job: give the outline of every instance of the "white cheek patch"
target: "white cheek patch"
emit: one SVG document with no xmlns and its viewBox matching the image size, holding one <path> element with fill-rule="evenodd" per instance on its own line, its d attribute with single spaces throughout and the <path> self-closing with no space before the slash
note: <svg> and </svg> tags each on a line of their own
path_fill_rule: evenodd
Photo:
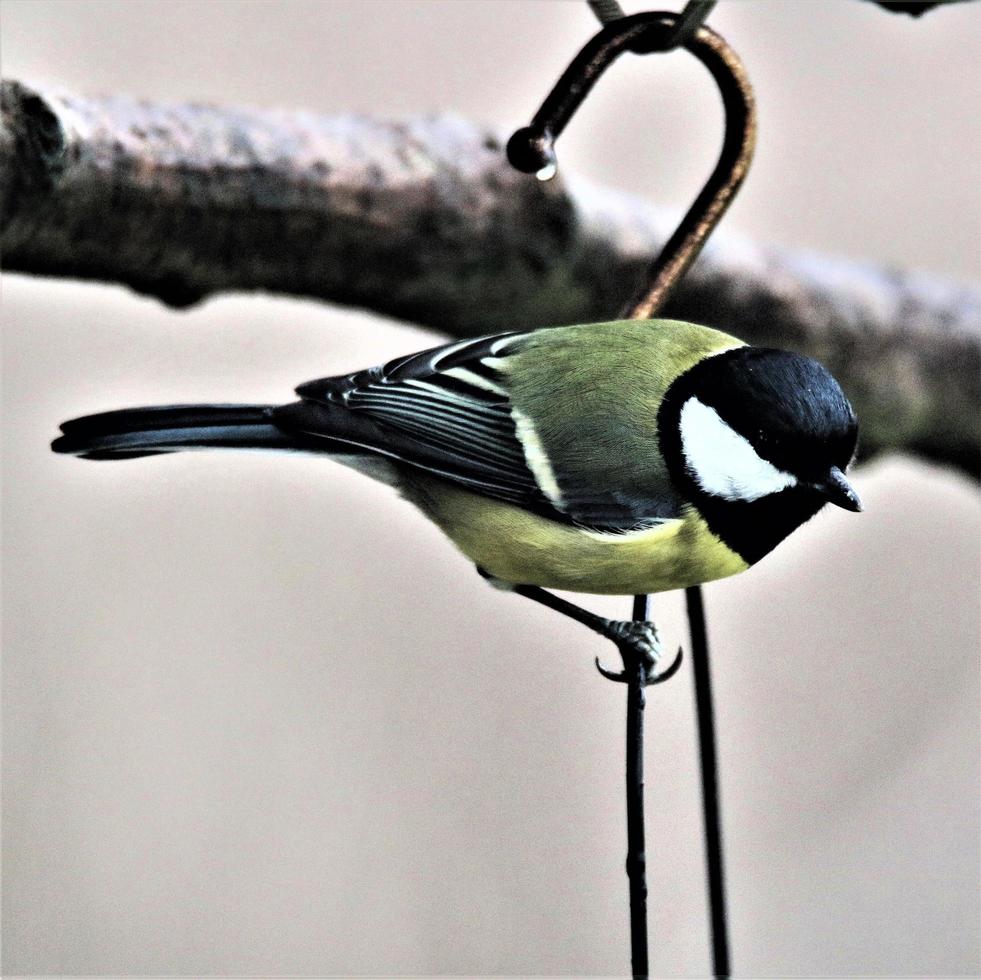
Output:
<svg viewBox="0 0 981 980">
<path fill-rule="evenodd" d="M 706 493 L 729 500 L 750 502 L 794 486 L 797 482 L 796 477 L 779 469 L 758 455 L 748 440 L 728 426 L 715 410 L 693 397 L 683 405 L 680 415 L 680 428 L 683 454 L 696 481 Z"/>
</svg>

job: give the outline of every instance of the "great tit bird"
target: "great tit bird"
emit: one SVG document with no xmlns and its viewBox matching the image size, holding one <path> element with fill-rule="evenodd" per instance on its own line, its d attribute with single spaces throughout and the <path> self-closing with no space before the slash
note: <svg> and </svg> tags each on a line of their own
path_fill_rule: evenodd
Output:
<svg viewBox="0 0 981 980">
<path fill-rule="evenodd" d="M 296 390 L 301 399 L 285 405 L 186 405 L 118 410 L 66 422 L 52 449 L 90 459 L 124 459 L 198 448 L 260 448 L 323 454 L 393 485 L 439 527 L 484 574 L 499 583 L 591 593 L 638 594 L 683 588 L 746 570 L 829 502 L 856 512 L 861 503 L 845 476 L 858 439 L 855 414 L 835 379 L 819 363 L 798 354 L 751 346 L 713 329 L 674 320 L 610 322 L 513 332 L 450 344 L 392 360 L 384 366 L 305 383 Z"/>
</svg>

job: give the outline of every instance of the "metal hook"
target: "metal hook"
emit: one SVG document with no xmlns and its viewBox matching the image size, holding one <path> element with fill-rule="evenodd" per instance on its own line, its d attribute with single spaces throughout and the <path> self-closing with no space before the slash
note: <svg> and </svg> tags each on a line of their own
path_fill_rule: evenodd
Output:
<svg viewBox="0 0 981 980">
<path fill-rule="evenodd" d="M 667 43 L 666 50 L 671 50 L 684 45 L 693 37 L 716 5 L 717 0 L 690 0 L 679 14 L 676 25 Z"/>
<path fill-rule="evenodd" d="M 690 0 L 679 14 L 677 23 L 663 50 L 671 50 L 684 44 L 704 22 L 709 14 L 716 5 L 719 0 Z M 589 6 L 602 24 L 627 16 L 617 0 L 586 0 Z"/>
<path fill-rule="evenodd" d="M 606 24 L 612 21 L 626 16 L 618 1 L 619 0 L 587 0 L 588 5 L 602 24 Z"/>
<path fill-rule="evenodd" d="M 733 199 L 748 170 L 755 144 L 756 118 L 752 90 L 741 60 L 723 39 L 705 26 L 698 27 L 693 3 L 680 16 L 669 12 L 644 12 L 611 21 L 586 44 L 559 79 L 528 126 L 515 131 L 507 146 L 508 159 L 516 169 L 550 180 L 558 168 L 553 144 L 600 76 L 619 55 L 627 51 L 639 54 L 662 52 L 679 42 L 705 65 L 716 82 L 723 101 L 726 123 L 723 145 L 717 164 L 689 211 L 649 269 L 647 282 L 626 307 L 623 316 L 632 319 L 646 319 L 662 306 L 668 294 L 697 255 L 708 236 Z M 701 5 L 697 17 L 707 14 Z M 694 35 L 683 37 L 690 29 Z"/>
</svg>

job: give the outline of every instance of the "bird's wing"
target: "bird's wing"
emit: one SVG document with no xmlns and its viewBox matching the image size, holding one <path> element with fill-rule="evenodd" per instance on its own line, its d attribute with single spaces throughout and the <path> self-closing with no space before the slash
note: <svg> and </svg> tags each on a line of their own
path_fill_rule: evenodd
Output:
<svg viewBox="0 0 981 980">
<path fill-rule="evenodd" d="M 576 499 L 561 493 L 547 464 L 543 464 L 533 431 L 510 401 L 506 372 L 499 370 L 511 349 L 529 335 L 511 333 L 450 344 L 403 357 L 362 372 L 309 382 L 296 389 L 302 400 L 277 410 L 276 419 L 282 426 L 311 435 L 340 439 L 439 476 L 472 491 L 529 509 L 555 520 L 615 533 L 633 530 L 674 518 L 676 514 L 638 513 L 637 500 L 621 501 L 615 487 L 592 494 L 580 513 Z"/>
</svg>

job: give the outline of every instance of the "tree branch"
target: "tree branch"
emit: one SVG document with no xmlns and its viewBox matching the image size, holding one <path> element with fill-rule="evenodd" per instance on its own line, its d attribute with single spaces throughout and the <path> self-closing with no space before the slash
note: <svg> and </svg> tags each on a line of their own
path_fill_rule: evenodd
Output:
<svg viewBox="0 0 981 980">
<path fill-rule="evenodd" d="M 122 283 L 179 308 L 221 291 L 261 289 L 359 306 L 460 336 L 606 318 L 624 302 L 674 224 L 663 213 L 634 198 L 566 178 L 544 184 L 510 170 L 498 135 L 460 118 L 445 116 L 397 122 L 186 105 L 170 107 L 116 98 L 87 99 L 4 82 L 0 134 L 0 241 L 6 270 Z M 981 291 L 935 279 L 756 245 L 718 233 L 679 288 L 666 313 L 719 327 L 754 343 L 789 347 L 818 357 L 838 376 L 860 414 L 865 455 L 889 449 L 910 451 L 979 477 L 981 430 Z"/>
</svg>

